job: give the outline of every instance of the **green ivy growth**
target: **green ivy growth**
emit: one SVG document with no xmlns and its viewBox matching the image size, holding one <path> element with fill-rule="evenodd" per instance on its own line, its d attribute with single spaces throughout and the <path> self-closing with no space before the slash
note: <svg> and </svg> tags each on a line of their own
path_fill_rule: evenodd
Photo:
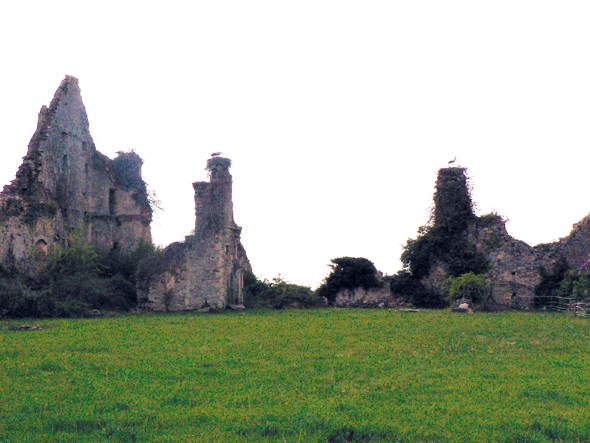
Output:
<svg viewBox="0 0 590 443">
<path fill-rule="evenodd" d="M 465 168 L 444 168 L 439 171 L 434 196 L 434 208 L 432 212 L 431 224 L 420 228 L 416 239 L 408 239 L 401 256 L 403 270 L 394 277 L 391 286 L 394 293 L 409 296 L 411 302 L 417 306 L 438 308 L 447 305 L 446 294 L 435 294 L 425 290 L 420 281 L 428 276 L 435 262 L 443 262 L 450 277 L 458 277 L 466 273 L 483 274 L 489 269 L 486 257 L 467 240 L 467 228 L 472 223 L 477 222 L 478 218 L 474 214 L 474 208 Z"/>
</svg>

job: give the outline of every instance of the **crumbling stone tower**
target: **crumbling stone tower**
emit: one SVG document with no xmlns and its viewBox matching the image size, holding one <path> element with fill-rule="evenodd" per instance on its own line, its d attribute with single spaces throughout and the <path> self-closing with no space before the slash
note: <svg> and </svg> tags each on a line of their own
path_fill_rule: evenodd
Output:
<svg viewBox="0 0 590 443">
<path fill-rule="evenodd" d="M 29 144 L 27 153 L 13 181 L 0 193 L 0 262 L 25 259 L 36 249 L 44 253 L 56 244 L 65 243 L 72 232 L 77 230 L 85 236 L 85 241 L 107 251 L 113 249 L 132 250 L 142 241 L 151 242 L 150 224 L 152 217 L 146 186 L 141 177 L 142 159 L 133 152 L 120 153 L 116 159 L 112 160 L 97 151 L 89 130 L 88 117 L 82 100 L 77 78 L 67 75 L 57 90 L 49 107 L 43 106 L 39 114 L 37 128 Z"/>
<path fill-rule="evenodd" d="M 470 195 L 465 168 L 458 167 L 442 168 L 439 170 L 435 187 L 434 204 L 434 225 L 447 226 L 460 229 L 464 229 L 469 221 L 474 218 L 472 201 Z"/>
<path fill-rule="evenodd" d="M 228 158 L 214 157 L 207 160 L 207 170 L 210 176 L 210 181 L 193 183 L 196 213 L 195 229 L 196 241 L 195 255 L 191 263 L 196 283 L 202 296 L 216 306 L 228 304 L 243 304 L 243 274 L 246 269 L 250 270 L 250 266 L 244 249 L 240 241 L 241 228 L 235 223 L 233 213 L 232 188 L 232 178 L 229 172 L 231 162 Z"/>
<path fill-rule="evenodd" d="M 438 173 L 435 189 L 432 226 L 415 243 L 414 259 L 420 262 L 420 266 L 413 264 L 413 272 L 427 290 L 444 300 L 450 276 L 456 277 L 466 272 L 485 273 L 489 276 L 492 286 L 492 296 L 498 304 L 518 308 L 531 307 L 535 294 L 535 288 L 541 281 L 541 268 L 550 273 L 559 260 L 565 259 L 569 266 L 579 269 L 590 256 L 590 215 L 575 225 L 569 236 L 555 242 L 532 247 L 508 234 L 505 220 L 497 214 L 475 216 L 465 168 L 441 168 Z"/>
<path fill-rule="evenodd" d="M 221 157 L 213 157 L 206 162 L 210 181 L 193 183 L 196 216 L 194 233 L 186 237 L 184 242 L 169 245 L 155 262 L 147 262 L 140 265 L 138 288 L 139 294 L 150 308 L 157 310 L 187 310 L 207 307 L 216 308 L 224 308 L 228 305 L 243 305 L 243 273 L 251 270 L 251 266 L 240 240 L 241 228 L 236 225 L 233 214 L 232 189 L 232 178 L 229 172 L 231 160 Z"/>
</svg>

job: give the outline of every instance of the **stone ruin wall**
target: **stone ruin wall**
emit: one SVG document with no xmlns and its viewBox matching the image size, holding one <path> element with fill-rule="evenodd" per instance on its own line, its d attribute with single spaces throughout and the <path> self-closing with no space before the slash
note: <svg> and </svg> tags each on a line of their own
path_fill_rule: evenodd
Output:
<svg viewBox="0 0 590 443">
<path fill-rule="evenodd" d="M 195 195 L 195 213 L 196 217 L 194 234 L 187 236 L 184 242 L 171 244 L 162 253 L 162 257 L 154 274 L 140 282 L 140 295 L 146 302 L 148 308 L 156 310 L 167 310 L 171 311 L 200 309 L 207 307 L 221 309 L 229 305 L 243 305 L 243 273 L 252 269 L 240 240 L 241 228 L 236 225 L 233 215 L 232 188 L 232 180 L 229 169 L 231 163 L 229 159 L 218 157 L 209 159 L 207 166 L 210 176 L 209 182 L 197 182 L 193 184 Z"/>
<path fill-rule="evenodd" d="M 36 250 L 46 252 L 55 245 L 63 244 L 73 231 L 82 232 L 87 242 L 105 250 L 132 250 L 142 241 L 151 242 L 150 226 L 152 215 L 145 184 L 141 177 L 141 158 L 133 152 L 121 153 L 113 160 L 98 152 L 90 133 L 88 119 L 76 77 L 65 76 L 48 108 L 43 105 L 38 117 L 37 127 L 16 177 L 0 194 L 0 262 L 25 259 Z M 243 273 L 251 268 L 240 239 L 240 230 L 233 219 L 232 184 L 228 159 L 218 157 L 208 160 L 209 182 L 194 183 L 196 215 L 195 232 L 182 242 L 170 245 L 164 252 L 168 254 L 168 261 L 143 289 L 144 297 L 154 309 L 184 310 L 208 306 L 220 308 L 230 304 L 242 304 Z M 494 298 L 501 304 L 517 307 L 530 307 L 542 266 L 550 272 L 562 256 L 571 267 L 579 267 L 590 258 L 590 214 L 575 225 L 569 235 L 555 242 L 532 247 L 508 234 L 503 220 L 498 217 L 481 218 L 468 226 L 466 235 L 469 241 L 489 259 Z M 428 287 L 441 289 L 446 283 L 445 263 L 435 263 L 424 282 Z M 383 294 L 340 294 L 342 304 L 359 303 L 361 299 L 381 299 Z"/>
<path fill-rule="evenodd" d="M 488 272 L 493 283 L 492 290 L 493 297 L 498 303 L 519 308 L 531 306 L 535 286 L 540 283 L 540 267 L 551 268 L 554 261 L 550 255 L 543 254 L 527 244 L 510 236 L 506 230 L 505 223 L 500 217 L 483 224 L 479 223 L 469 226 L 468 237 L 471 243 L 488 258 L 490 268 Z"/>
<path fill-rule="evenodd" d="M 334 302 L 334 306 L 339 307 L 365 307 L 380 308 L 392 306 L 392 294 L 388 284 L 384 286 L 380 288 L 371 288 L 367 290 L 361 287 L 358 287 L 352 290 L 350 289 L 342 289 L 337 294 Z"/>
<path fill-rule="evenodd" d="M 63 243 L 74 231 L 81 232 L 87 242 L 105 250 L 117 249 L 132 250 L 142 241 L 151 242 L 150 226 L 152 215 L 145 184 L 141 177 L 141 158 L 133 152 L 121 153 L 114 161 L 97 151 L 89 130 L 88 119 L 76 77 L 67 76 L 60 85 L 49 107 L 43 106 L 39 114 L 37 128 L 28 146 L 28 150 L 14 180 L 4 188 L 0 196 L 0 262 L 24 259 L 37 249 L 45 252 L 55 245 Z"/>
<path fill-rule="evenodd" d="M 590 256 L 590 214 L 574 226 L 569 236 L 560 239 L 556 242 L 538 245 L 533 247 L 509 235 L 506 229 L 505 222 L 500 216 L 491 216 L 481 217 L 467 227 L 467 240 L 488 258 L 490 268 L 487 274 L 491 276 L 493 298 L 500 304 L 517 308 L 527 308 L 531 306 L 534 295 L 534 289 L 541 281 L 540 269 L 544 268 L 551 273 L 558 259 L 565 258 L 571 267 L 580 267 Z M 436 263 L 431 269 L 430 274 L 424 281 L 425 285 L 431 289 L 442 290 L 446 284 L 447 275 L 444 263 Z"/>
<path fill-rule="evenodd" d="M 579 268 L 590 256 L 590 217 L 586 218 L 574 225 L 570 235 L 552 243 L 542 244 L 533 247 L 507 234 L 504 220 L 498 220 L 485 226 L 473 226 L 470 230 L 470 237 L 474 244 L 488 256 L 490 264 L 489 274 L 493 283 L 493 298 L 501 304 L 511 306 L 515 308 L 526 308 L 531 306 L 534 295 L 534 289 L 541 281 L 541 267 L 552 273 L 558 260 L 564 258 L 571 267 Z"/>
</svg>

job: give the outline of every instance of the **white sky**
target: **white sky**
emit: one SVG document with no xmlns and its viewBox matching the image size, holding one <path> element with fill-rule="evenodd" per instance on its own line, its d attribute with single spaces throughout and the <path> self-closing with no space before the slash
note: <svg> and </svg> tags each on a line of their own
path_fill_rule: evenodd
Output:
<svg viewBox="0 0 590 443">
<path fill-rule="evenodd" d="M 402 246 L 426 222 L 437 170 L 455 156 L 459 165 L 468 167 L 480 213 L 496 210 L 509 218 L 508 233 L 532 245 L 568 235 L 572 225 L 590 212 L 587 195 L 590 136 L 590 1 L 397 1 L 255 0 L 223 1 L 17 1 L 0 5 L 0 185 L 11 182 L 34 132 L 39 108 L 49 102 L 66 73 L 78 77 L 94 140 L 99 150 L 113 158 L 116 151 L 134 149 L 144 160 L 144 177 L 165 206 L 152 225 L 154 242 L 164 245 L 183 238 L 194 226 L 193 182 L 205 179 L 204 164 L 214 150 L 233 160 L 235 220 L 243 228 L 242 239 L 257 276 L 271 278 L 280 273 L 287 280 L 316 287 L 327 274 L 330 258 L 358 255 L 372 260 L 380 270 L 391 275 L 399 269 Z"/>
</svg>

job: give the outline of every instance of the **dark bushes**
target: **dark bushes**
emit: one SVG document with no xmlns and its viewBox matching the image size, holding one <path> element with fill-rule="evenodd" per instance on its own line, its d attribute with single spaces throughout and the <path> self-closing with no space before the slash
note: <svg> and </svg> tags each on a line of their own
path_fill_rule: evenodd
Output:
<svg viewBox="0 0 590 443">
<path fill-rule="evenodd" d="M 401 270 L 390 278 L 390 286 L 392 294 L 401 298 L 416 307 L 421 308 L 443 308 L 447 306 L 446 300 L 442 299 L 439 294 L 426 288 L 420 280 L 413 277 L 412 274 L 405 270 Z"/>
<path fill-rule="evenodd" d="M 323 299 L 315 294 L 309 287 L 294 284 L 286 282 L 279 277 L 270 281 L 266 280 L 262 281 L 258 280 L 253 273 L 246 273 L 244 277 L 244 304 L 246 308 L 271 309 L 298 308 L 306 308 L 319 307 L 324 305 Z"/>
<path fill-rule="evenodd" d="M 28 263 L 28 269 L 14 266 L 9 270 L 2 268 L 0 272 L 0 316 L 21 317 L 77 317 L 87 315 L 92 309 L 104 309 L 126 311 L 135 307 L 137 303 L 136 284 L 135 278 L 138 261 L 153 251 L 152 245 L 142 245 L 131 253 L 126 254 L 115 251 L 108 254 L 101 254 L 93 247 L 74 241 L 68 248 L 58 247 L 51 250 L 47 256 L 37 256 Z"/>
<path fill-rule="evenodd" d="M 330 260 L 332 263 L 330 266 L 331 272 L 325 280 L 323 284 L 318 288 L 317 293 L 320 297 L 325 297 L 331 305 L 335 300 L 338 292 L 343 289 L 348 289 L 353 290 L 360 287 L 366 290 L 376 287 L 382 287 L 382 283 L 379 278 L 377 269 L 372 262 L 365 258 L 347 257 L 343 257 Z"/>
<path fill-rule="evenodd" d="M 578 269 L 569 266 L 565 258 L 561 257 L 556 263 L 552 271 L 548 272 L 545 268 L 541 268 L 540 272 L 541 276 L 541 281 L 535 288 L 535 293 L 533 301 L 533 308 L 539 308 L 547 307 L 554 308 L 568 306 L 571 302 L 588 301 L 590 298 L 590 276 L 587 271 L 585 263 Z"/>
</svg>

